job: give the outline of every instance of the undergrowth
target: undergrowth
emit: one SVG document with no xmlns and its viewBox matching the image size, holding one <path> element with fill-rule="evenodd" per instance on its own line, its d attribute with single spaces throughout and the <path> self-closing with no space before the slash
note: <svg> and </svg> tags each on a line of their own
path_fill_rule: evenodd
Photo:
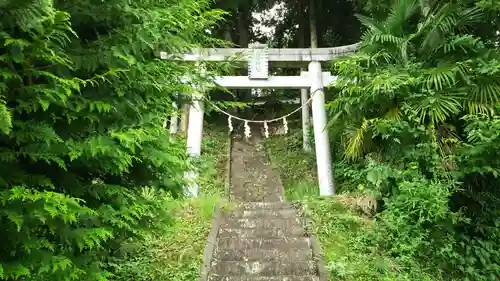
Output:
<svg viewBox="0 0 500 281">
<path fill-rule="evenodd" d="M 300 139 L 299 132 L 295 131 L 288 135 L 277 136 L 267 139 L 265 143 L 269 156 L 281 175 L 281 179 L 285 187 L 285 195 L 288 200 L 298 200 L 311 197 L 315 197 L 319 195 L 319 191 L 316 187 L 316 165 L 313 152 L 304 152 L 302 149 L 302 143 Z"/>
<path fill-rule="evenodd" d="M 420 280 L 439 280 L 428 275 L 417 267 L 409 268 L 400 266 L 392 256 L 378 245 L 379 238 L 386 235 L 376 222 L 362 212 L 356 203 L 362 196 L 357 199 L 356 194 L 344 194 L 329 198 L 323 198 L 319 197 L 315 167 L 315 161 L 313 153 L 303 153 L 299 132 L 293 132 L 289 135 L 269 138 L 265 143 L 271 160 L 280 173 L 285 188 L 286 198 L 293 201 L 299 201 L 306 214 L 311 218 L 314 232 L 319 239 L 324 252 L 325 264 L 329 272 L 329 280 L 358 281 L 365 281 L 381 280 L 385 281 Z"/>
<path fill-rule="evenodd" d="M 198 163 L 200 168 L 200 177 L 199 181 L 200 189 L 199 198 L 177 198 L 164 194 L 157 198 L 164 201 L 164 206 L 173 216 L 169 223 L 161 226 L 159 230 L 152 234 L 147 235 L 143 241 L 132 241 L 123 247 L 124 255 L 122 259 L 116 261 L 115 266 L 120 267 L 116 271 L 121 273 L 115 280 L 168 281 L 191 281 L 197 279 L 202 265 L 204 248 L 210 228 L 215 205 L 221 201 L 224 190 L 226 162 L 226 154 L 220 151 L 227 151 L 227 137 L 224 133 L 215 129 L 206 130 L 202 146 L 203 155 Z"/>
</svg>

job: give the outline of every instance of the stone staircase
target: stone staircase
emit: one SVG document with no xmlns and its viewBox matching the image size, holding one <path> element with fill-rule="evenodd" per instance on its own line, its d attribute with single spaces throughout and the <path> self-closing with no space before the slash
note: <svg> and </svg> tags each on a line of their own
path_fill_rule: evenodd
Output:
<svg viewBox="0 0 500 281">
<path fill-rule="evenodd" d="M 321 261 L 317 260 L 318 245 L 307 234 L 304 227 L 304 222 L 290 203 L 283 200 L 283 188 L 278 175 L 272 168 L 261 146 L 240 141 L 233 144 L 231 156 L 231 184 L 230 193 L 231 207 L 220 211 L 214 224 L 218 224 L 212 231 L 212 247 L 205 254 L 205 267 L 201 274 L 200 281 L 328 281 Z"/>
</svg>

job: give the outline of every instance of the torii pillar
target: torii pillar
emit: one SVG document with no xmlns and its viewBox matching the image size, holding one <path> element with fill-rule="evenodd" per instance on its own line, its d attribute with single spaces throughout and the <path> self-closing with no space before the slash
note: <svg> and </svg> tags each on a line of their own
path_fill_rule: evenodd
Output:
<svg viewBox="0 0 500 281">
<path fill-rule="evenodd" d="M 325 105 L 324 86 L 322 76 L 321 62 L 313 61 L 309 63 L 308 68 L 311 80 L 311 88 L 310 92 L 312 96 L 312 108 L 315 145 L 315 149 L 320 196 L 330 196 L 335 194 L 335 190 L 332 169 L 332 164 L 327 125 L 327 119 Z"/>
<path fill-rule="evenodd" d="M 202 95 L 198 93 L 193 95 L 193 99 L 192 103 L 189 108 L 189 123 L 187 131 L 187 139 L 186 141 L 187 153 L 190 158 L 193 159 L 200 157 L 201 153 L 202 138 L 203 132 L 203 123 L 204 115 Z M 198 178 L 198 171 L 192 170 L 185 173 L 185 180 L 187 181 L 187 185 L 184 191 L 185 195 L 190 196 L 197 197 L 199 192 L 199 187 L 196 181 Z"/>
</svg>

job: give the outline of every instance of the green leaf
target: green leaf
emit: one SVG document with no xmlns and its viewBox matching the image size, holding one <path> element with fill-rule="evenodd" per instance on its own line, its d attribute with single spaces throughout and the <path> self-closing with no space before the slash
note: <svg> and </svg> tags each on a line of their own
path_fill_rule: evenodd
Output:
<svg viewBox="0 0 500 281">
<path fill-rule="evenodd" d="M 43 111 L 47 111 L 50 105 L 50 102 L 46 100 L 42 99 L 39 99 L 38 101 L 41 106 L 43 110 Z"/>
<path fill-rule="evenodd" d="M 4 104 L 0 102 L 0 132 L 5 133 L 3 134 L 8 134 L 11 132 L 12 128 L 12 118 L 11 114 L 8 109 Z"/>
</svg>

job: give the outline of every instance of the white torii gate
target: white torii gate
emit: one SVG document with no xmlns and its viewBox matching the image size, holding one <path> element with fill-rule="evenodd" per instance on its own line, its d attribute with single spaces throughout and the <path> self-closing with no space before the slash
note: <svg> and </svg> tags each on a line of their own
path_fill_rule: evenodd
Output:
<svg viewBox="0 0 500 281">
<path fill-rule="evenodd" d="M 324 88 L 334 82 L 335 78 L 328 72 L 322 72 L 321 63 L 332 61 L 335 57 L 353 52 L 359 48 L 359 44 L 328 48 L 276 49 L 272 49 L 262 44 L 254 44 L 249 48 L 243 49 L 231 48 L 197 49 L 190 54 L 186 54 L 179 56 L 170 55 L 164 52 L 160 53 L 161 59 L 191 61 L 225 61 L 229 58 L 248 62 L 249 76 L 224 76 L 216 78 L 216 84 L 229 89 L 250 89 L 254 88 L 291 89 L 309 89 L 312 96 L 312 108 L 316 158 L 319 187 L 321 196 L 330 196 L 335 193 L 328 133 L 326 126 L 327 120 L 325 106 Z M 192 157 L 200 157 L 203 126 L 203 101 L 195 99 L 189 110 L 189 121 L 187 135 L 187 153 Z M 308 66 L 308 71 L 301 72 L 301 76 L 269 76 L 268 69 L 269 61 L 274 66 L 300 68 Z M 195 197 L 198 193 L 198 187 L 195 183 L 190 189 L 190 193 Z M 197 176 L 195 172 L 191 172 L 186 176 L 193 179 Z"/>
</svg>

